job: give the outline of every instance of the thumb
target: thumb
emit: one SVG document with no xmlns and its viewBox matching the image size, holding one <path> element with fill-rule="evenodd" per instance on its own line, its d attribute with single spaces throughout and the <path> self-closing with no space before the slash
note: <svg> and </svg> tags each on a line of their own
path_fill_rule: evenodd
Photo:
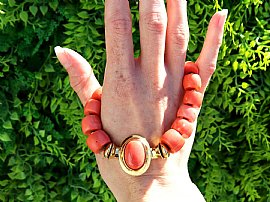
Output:
<svg viewBox="0 0 270 202">
<path fill-rule="evenodd" d="M 225 9 L 216 13 L 215 13 L 210 21 L 205 41 L 201 52 L 196 62 L 199 68 L 199 73 L 201 77 L 202 81 L 202 92 L 204 92 L 208 84 L 211 77 L 215 70 L 218 56 L 219 49 L 222 43 L 224 29 L 224 25 L 227 17 L 228 11 L 229 10 Z"/>
<path fill-rule="evenodd" d="M 89 64 L 81 55 L 74 51 L 70 49 L 66 48 L 61 48 L 60 46 L 56 46 L 54 50 L 58 59 L 63 66 L 66 70 L 68 72 L 71 86 L 75 92 L 76 92 L 84 106 L 86 102 L 91 96 L 96 89 L 100 87 L 100 85 L 96 78 L 90 65 Z"/>
</svg>

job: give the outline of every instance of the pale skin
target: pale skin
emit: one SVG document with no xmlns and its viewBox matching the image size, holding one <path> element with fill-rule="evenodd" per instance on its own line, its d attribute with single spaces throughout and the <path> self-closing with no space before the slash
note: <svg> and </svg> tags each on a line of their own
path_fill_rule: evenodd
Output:
<svg viewBox="0 0 270 202">
<path fill-rule="evenodd" d="M 120 145 L 123 140 L 133 134 L 139 134 L 147 139 L 151 146 L 155 147 L 159 142 L 161 135 L 170 128 L 175 116 L 183 95 L 182 80 L 189 35 L 189 31 L 187 19 L 187 2 L 183 0 L 167 0 L 167 11 L 163 0 L 141 0 L 139 8 L 140 12 L 140 32 L 141 54 L 139 58 L 134 59 L 130 12 L 128 0 L 105 0 L 105 27 L 107 62 L 104 80 L 102 100 L 101 117 L 104 130 L 108 133 L 115 144 Z M 117 159 L 105 159 L 102 154 L 97 154 L 96 158 L 100 172 L 104 180 L 118 201 L 137 201 L 204 201 L 203 196 L 190 179 L 187 166 L 189 156 L 195 136 L 195 131 L 180 151 L 170 156 L 167 160 L 159 159 L 152 160 L 151 165 L 147 172 L 138 177 L 130 176 L 123 172 Z M 94 75 L 90 66 L 86 60 L 77 53 L 69 49 L 56 47 L 56 55 L 69 74 L 71 85 L 78 95 L 83 105 L 100 85 Z M 202 80 L 202 92 L 203 94 L 216 67 L 218 52 L 222 42 L 223 32 L 228 10 L 223 10 L 215 14 L 211 19 L 203 48 L 196 62 L 199 68 L 199 74 Z"/>
</svg>

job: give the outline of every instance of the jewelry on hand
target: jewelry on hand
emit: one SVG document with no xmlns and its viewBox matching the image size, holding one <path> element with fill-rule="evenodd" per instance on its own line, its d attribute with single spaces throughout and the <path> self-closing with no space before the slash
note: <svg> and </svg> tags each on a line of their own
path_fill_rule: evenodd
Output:
<svg viewBox="0 0 270 202">
<path fill-rule="evenodd" d="M 108 134 L 103 130 L 100 116 L 101 108 L 102 86 L 94 92 L 92 96 L 87 102 L 84 108 L 84 112 L 85 116 L 82 120 L 82 129 L 84 134 L 88 136 L 86 142 L 89 148 L 95 153 L 104 152 L 104 157 L 109 159 L 118 158 L 122 169 L 128 174 L 135 176 L 139 176 L 146 172 L 150 165 L 152 159 L 161 158 L 165 159 L 169 157 L 170 153 L 178 152 L 185 144 L 185 139 L 190 137 L 195 127 L 194 123 L 198 115 L 199 109 L 201 107 L 203 96 L 200 91 L 202 83 L 199 74 L 199 70 L 196 64 L 192 62 L 187 62 L 185 65 L 183 83 L 183 87 L 185 91 L 182 103 L 178 110 L 176 119 L 169 130 L 164 133 L 161 137 L 159 145 L 155 148 L 151 148 L 147 140 L 142 136 L 135 134 L 124 140 L 121 146 L 116 146 L 111 140 Z"/>
</svg>

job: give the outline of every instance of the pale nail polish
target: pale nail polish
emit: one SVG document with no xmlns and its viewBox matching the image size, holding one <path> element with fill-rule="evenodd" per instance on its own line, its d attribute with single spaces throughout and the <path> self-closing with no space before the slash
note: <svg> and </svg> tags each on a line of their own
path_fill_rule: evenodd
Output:
<svg viewBox="0 0 270 202">
<path fill-rule="evenodd" d="M 54 49 L 55 53 L 58 53 L 63 51 L 63 48 L 59 46 L 56 46 Z"/>
<path fill-rule="evenodd" d="M 228 13 L 228 9 L 223 9 L 223 10 L 218 13 L 220 13 L 220 17 L 218 25 L 221 27 L 223 27 L 225 23 Z"/>
</svg>

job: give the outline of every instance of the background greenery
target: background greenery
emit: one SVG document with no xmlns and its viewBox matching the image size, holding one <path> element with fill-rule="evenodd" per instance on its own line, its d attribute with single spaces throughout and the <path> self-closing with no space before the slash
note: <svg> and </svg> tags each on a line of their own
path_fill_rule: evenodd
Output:
<svg viewBox="0 0 270 202">
<path fill-rule="evenodd" d="M 94 156 L 85 146 L 85 138 L 81 131 L 80 124 L 83 110 L 78 98 L 70 87 L 67 74 L 56 60 L 53 49 L 57 44 L 79 51 L 90 63 L 101 83 L 105 64 L 104 23 L 104 1 L 96 0 L 45 0 L 41 1 L 33 0 L 18 1 L 12 0 L 1 0 L 0 5 L 0 167 L 0 201 L 114 201 L 113 197 L 98 173 Z M 195 60 L 200 52 L 210 17 L 218 10 L 228 7 L 229 13 L 223 45 L 220 52 L 217 68 L 207 92 L 199 120 L 197 135 L 189 165 L 191 176 L 208 201 L 270 201 L 270 92 L 270 4 L 268 0 L 188 0 L 189 25 L 191 33 L 187 60 Z M 131 3 L 134 26 L 133 30 L 136 54 L 139 55 L 138 8 L 133 0 Z"/>
</svg>

